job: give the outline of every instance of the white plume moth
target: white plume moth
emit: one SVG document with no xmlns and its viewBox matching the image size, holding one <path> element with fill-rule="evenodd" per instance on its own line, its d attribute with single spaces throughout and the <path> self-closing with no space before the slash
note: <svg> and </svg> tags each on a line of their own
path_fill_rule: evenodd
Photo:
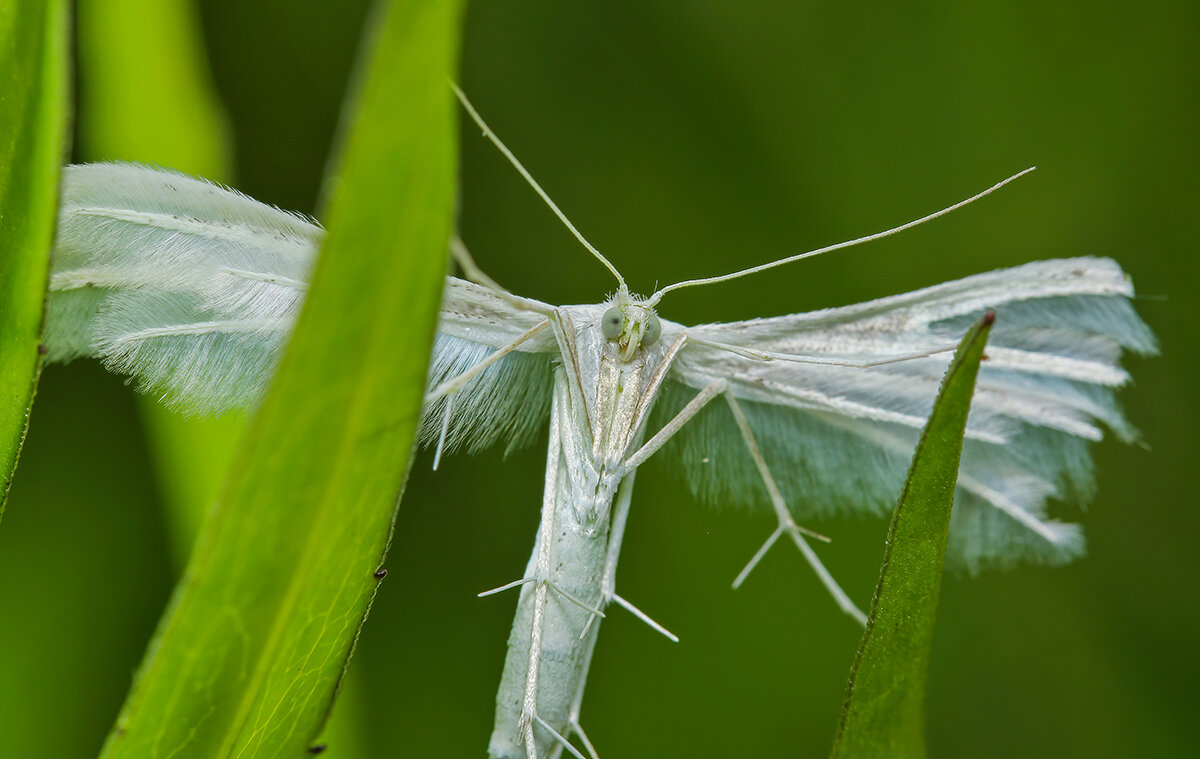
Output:
<svg viewBox="0 0 1200 759">
<path fill-rule="evenodd" d="M 1084 547 L 1078 527 L 1045 518 L 1048 498 L 1087 492 L 1091 479 L 1087 442 L 1100 439 L 1102 424 L 1126 440 L 1135 437 L 1112 396 L 1129 377 L 1117 364 L 1123 350 L 1153 353 L 1155 340 L 1131 307 L 1132 285 L 1116 263 L 1095 257 L 1035 262 L 853 306 L 731 323 L 686 327 L 656 314 L 663 297 L 678 288 L 712 284 L 885 236 L 946 213 L 1003 185 L 901 227 L 722 276 L 676 283 L 643 298 L 632 294 L 617 269 L 584 239 L 463 99 L 472 117 L 565 224 L 617 280 L 617 292 L 602 304 L 554 306 L 507 292 L 482 273 L 457 239 L 450 246 L 467 279 L 448 277 L 426 400 L 422 440 L 442 452 L 525 442 L 549 421 L 549 442 L 541 520 L 529 564 L 521 578 L 487 593 L 520 588 L 489 748 L 491 757 L 597 756 L 580 723 L 582 696 L 602 616 L 614 602 L 673 640 L 674 636 L 616 592 L 616 570 L 637 468 L 655 453 L 673 458 L 695 490 L 719 500 L 766 498 L 779 524 L 734 583 L 739 584 L 772 544 L 785 537 L 796 545 L 843 610 L 861 622 L 863 615 L 823 567 L 794 517 L 857 508 L 883 512 L 893 504 L 951 351 L 968 326 L 989 308 L 997 315 L 966 431 L 948 559 L 970 570 L 1025 561 L 1061 563 L 1079 556 Z M 66 168 L 45 341 L 53 361 L 93 355 L 175 407 L 202 414 L 251 405 L 261 396 L 301 303 L 323 232 L 311 219 L 284 212 L 222 187 L 176 173 L 128 164 L 91 164 Z"/>
</svg>

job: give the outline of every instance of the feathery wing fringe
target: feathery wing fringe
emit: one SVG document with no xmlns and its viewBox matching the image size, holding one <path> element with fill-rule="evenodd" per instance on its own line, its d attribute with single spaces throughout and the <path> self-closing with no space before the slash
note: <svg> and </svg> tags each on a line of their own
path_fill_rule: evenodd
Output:
<svg viewBox="0 0 1200 759">
<path fill-rule="evenodd" d="M 1023 561 L 1058 564 L 1081 555 L 1084 543 L 1078 527 L 1048 520 L 1045 511 L 1048 498 L 1083 499 L 1092 491 L 1093 477 L 1087 442 L 1101 439 L 1103 425 L 1127 441 L 1137 437 L 1114 400 L 1114 389 L 1129 379 L 1117 363 L 1123 349 L 1146 354 L 1157 350 L 1153 336 L 1131 307 L 1132 286 L 1114 261 L 1084 258 L 1037 262 L 845 308 L 688 329 L 689 334 L 712 342 L 776 352 L 861 362 L 952 345 L 988 307 L 998 312 L 978 381 L 964 445 L 949 560 L 970 571 Z M 697 389 L 718 376 L 737 376 L 730 389 L 740 397 L 782 491 L 799 513 L 820 516 L 854 510 L 885 511 L 893 506 L 949 357 L 949 352 L 865 369 L 781 361 L 758 361 L 708 346 L 693 345 L 680 354 L 674 376 L 678 383 L 659 405 L 659 419 L 677 411 Z M 738 433 L 726 409 L 714 405 L 667 445 L 695 493 L 716 501 L 763 500 L 762 486 L 751 459 L 737 450 Z"/>
<path fill-rule="evenodd" d="M 253 407 L 261 397 L 300 308 L 323 231 L 313 220 L 269 206 L 227 188 L 171 171 L 130 164 L 102 163 L 66 167 L 57 240 L 52 256 L 51 290 L 45 339 L 52 362 L 98 356 L 112 370 L 135 377 L 140 389 L 187 413 L 208 414 Z M 512 446 L 528 440 L 547 414 L 550 382 L 548 358 L 524 353 L 505 357 L 456 394 L 448 443 L 474 451 L 506 438 Z M 448 277 L 442 316 L 443 324 L 429 381 L 434 384 L 457 374 L 544 318 L 469 282 Z M 425 429 L 441 423 L 445 400 L 430 409 Z M 513 296 L 512 301 L 545 311 L 549 306 Z M 546 350 L 545 340 L 523 348 Z"/>
<path fill-rule="evenodd" d="M 545 353 L 514 352 L 493 363 L 455 394 L 441 397 L 425 410 L 420 436 L 423 445 L 435 446 L 441 434 L 448 403 L 452 404 L 444 444 L 447 453 L 462 449 L 473 454 L 504 440 L 507 453 L 531 442 L 545 426 L 549 416 L 553 384 L 551 357 Z M 486 358 L 494 349 L 488 346 L 440 333 L 436 339 L 428 386 L 431 391 L 443 382 L 454 378 Z"/>
<path fill-rule="evenodd" d="M 950 353 L 865 368 L 755 359 L 712 345 L 857 362 L 951 347 L 986 308 L 997 312 L 967 429 L 950 541 L 950 559 L 969 570 L 1024 561 L 1060 563 L 1080 555 L 1084 545 L 1079 528 L 1046 518 L 1048 498 L 1084 499 L 1093 487 L 1088 442 L 1100 439 L 1105 426 L 1126 441 L 1137 437 L 1114 400 L 1114 390 L 1129 379 L 1118 363 L 1123 350 L 1152 354 L 1155 340 L 1129 303 L 1133 288 L 1117 264 L 1106 259 L 1082 258 L 1032 263 L 852 306 L 750 321 L 687 327 L 663 321 L 663 331 L 688 334 L 657 407 L 657 423 L 670 419 L 701 386 L 723 377 L 740 400 L 782 491 L 800 514 L 821 516 L 856 510 L 884 512 L 893 505 Z M 263 204 L 227 188 L 173 172 L 128 164 L 93 164 L 66 168 L 45 338 L 51 361 L 94 355 L 178 409 L 203 414 L 253 406 L 261 396 L 298 313 L 323 232 L 313 220 Z M 548 414 L 557 347 L 551 330 L 543 330 L 425 411 L 421 440 L 432 445 L 446 429 L 446 449 L 478 450 L 502 441 L 511 448 L 533 439 Z M 451 277 L 447 281 L 429 388 L 452 378 L 532 329 L 553 310 L 546 303 L 504 294 Z M 696 493 L 721 503 L 762 499 L 762 484 L 725 404 L 710 404 L 664 448 Z"/>
<path fill-rule="evenodd" d="M 268 206 L 229 189 L 174 172 L 128 164 L 112 163 L 69 166 L 64 171 L 62 206 L 52 264 L 46 338 L 50 360 L 64 361 L 94 354 L 114 370 L 135 376 L 141 389 L 161 397 L 167 405 L 192 413 L 215 413 L 253 405 L 263 392 L 298 310 L 323 232 L 312 220 Z"/>
</svg>

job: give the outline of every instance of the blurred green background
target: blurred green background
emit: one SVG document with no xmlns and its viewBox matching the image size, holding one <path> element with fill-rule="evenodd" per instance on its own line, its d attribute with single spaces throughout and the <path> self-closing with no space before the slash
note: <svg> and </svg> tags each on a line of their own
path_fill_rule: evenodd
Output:
<svg viewBox="0 0 1200 759">
<path fill-rule="evenodd" d="M 1200 736 L 1192 725 L 1200 670 L 1195 467 L 1198 415 L 1192 386 L 1200 352 L 1194 312 L 1199 265 L 1189 221 L 1197 206 L 1200 5 L 1191 0 L 1148 2 L 1118 14 L 1084 2 L 883 3 L 537 2 L 476 2 L 467 15 L 461 82 L 483 114 L 585 234 L 619 266 L 634 289 L 720 272 L 879 230 L 949 204 L 1033 163 L 1040 171 L 981 203 L 899 237 L 715 288 L 673 294 L 659 311 L 686 323 L 780 314 L 860 301 L 1039 258 L 1098 254 L 1119 259 L 1137 283 L 1140 311 L 1162 339 L 1163 357 L 1127 362 L 1137 380 L 1122 396 L 1149 447 L 1097 445 L 1100 492 L 1085 514 L 1064 506 L 1057 513 L 1087 525 L 1089 557 L 1065 569 L 1031 568 L 946 583 L 935 645 L 929 708 L 931 754 L 944 757 L 1198 756 Z M 823 756 L 832 739 L 858 630 L 833 606 L 794 551 L 776 550 L 736 594 L 728 584 L 774 525 L 769 515 L 713 510 L 690 499 L 683 484 L 651 462 L 640 476 L 620 572 L 620 591 L 683 638 L 674 646 L 620 612 L 605 622 L 585 701 L 584 724 L 604 757 Z M 177 573 L 139 406 L 125 386 L 93 364 L 47 369 L 0 536 L 0 733 L 7 756 L 93 757 L 115 714 Z M 348 686 L 359 739 L 330 743 L 330 758 L 484 756 L 514 597 L 475 599 L 474 593 L 518 577 L 533 543 L 545 457 L 537 446 L 504 459 L 498 453 L 445 459 L 437 474 L 419 457 L 400 514 L 386 582 L 364 632 Z M 228 114 L 237 188 L 284 208 L 313 212 L 368 2 L 199 0 L 199 11 L 217 91 Z M 480 264 L 503 285 L 551 303 L 595 302 L 614 286 L 474 129 L 464 127 L 461 232 Z M 878 571 L 884 523 L 845 521 L 814 525 L 835 539 L 822 555 L 853 596 L 866 604 Z M 80 70 L 80 98 L 88 98 L 88 71 Z"/>
</svg>

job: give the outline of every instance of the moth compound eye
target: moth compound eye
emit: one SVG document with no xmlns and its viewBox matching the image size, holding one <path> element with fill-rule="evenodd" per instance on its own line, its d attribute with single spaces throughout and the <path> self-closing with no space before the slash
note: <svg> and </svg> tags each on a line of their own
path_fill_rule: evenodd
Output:
<svg viewBox="0 0 1200 759">
<path fill-rule="evenodd" d="M 657 342 L 661 335 L 661 323 L 657 316 L 651 313 L 646 322 L 644 331 L 641 342 L 643 346 L 647 347 Z"/>
<path fill-rule="evenodd" d="M 624 316 L 619 307 L 612 307 L 605 312 L 601 320 L 601 330 L 604 337 L 611 340 L 616 339 L 621 335 L 623 328 L 624 320 Z"/>
</svg>

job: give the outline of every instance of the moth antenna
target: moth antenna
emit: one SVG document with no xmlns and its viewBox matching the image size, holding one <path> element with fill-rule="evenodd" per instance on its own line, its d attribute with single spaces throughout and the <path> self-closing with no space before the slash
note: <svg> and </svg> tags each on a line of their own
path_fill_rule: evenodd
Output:
<svg viewBox="0 0 1200 759">
<path fill-rule="evenodd" d="M 450 82 L 458 98 L 475 124 L 482 130 L 482 134 L 497 148 L 563 224 L 587 250 L 609 270 L 617 280 L 622 291 L 629 291 L 625 281 L 615 266 L 584 237 L 505 144 L 499 138 L 483 119 L 460 88 L 452 82 Z"/>
<path fill-rule="evenodd" d="M 534 302 L 516 296 L 499 284 L 482 270 L 475 262 L 462 240 L 455 234 L 450 239 L 449 248 L 451 255 L 461 268 L 465 278 L 488 289 L 499 297 L 518 309 L 534 311 L 549 316 L 554 310 L 550 308 L 540 307 Z"/>
<path fill-rule="evenodd" d="M 862 237 L 838 243 L 723 275 L 683 281 L 666 286 L 658 290 L 646 301 L 646 305 L 654 308 L 666 293 L 683 288 L 712 284 L 727 281 L 833 251 L 869 242 L 893 235 L 945 215 L 986 196 L 1021 177 L 1035 170 L 1035 165 L 1017 173 L 972 196 L 940 210 L 893 228 Z"/>
<path fill-rule="evenodd" d="M 486 287 L 502 297 L 512 297 L 512 293 L 500 285 L 477 265 L 466 246 L 459 236 L 455 234 L 450 238 L 449 248 L 452 256 L 462 269 L 465 277 L 469 280 Z"/>
</svg>

